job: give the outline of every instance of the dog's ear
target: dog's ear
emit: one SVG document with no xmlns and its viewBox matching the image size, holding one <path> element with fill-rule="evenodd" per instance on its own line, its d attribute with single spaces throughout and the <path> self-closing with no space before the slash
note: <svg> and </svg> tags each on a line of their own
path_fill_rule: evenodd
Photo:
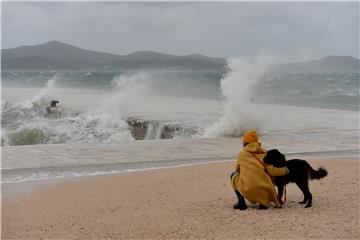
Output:
<svg viewBox="0 0 360 240">
<path fill-rule="evenodd" d="M 286 159 L 284 155 L 279 151 L 276 149 L 274 149 L 274 166 L 277 167 L 284 167 L 286 164 Z"/>
<path fill-rule="evenodd" d="M 280 166 L 285 166 L 286 164 L 286 160 L 285 155 L 280 152 L 279 153 L 278 159 L 279 158 L 278 160 L 280 164 Z"/>
<path fill-rule="evenodd" d="M 267 152 L 263 160 L 264 160 L 264 163 L 274 165 L 274 164 L 276 160 L 277 151 L 278 152 L 280 152 L 276 149 L 272 149 L 268 151 Z"/>
<path fill-rule="evenodd" d="M 286 161 L 285 157 L 281 152 L 276 149 L 272 149 L 267 152 L 265 157 L 264 158 L 264 163 L 273 165 L 276 167 L 284 167 L 286 163 Z"/>
</svg>

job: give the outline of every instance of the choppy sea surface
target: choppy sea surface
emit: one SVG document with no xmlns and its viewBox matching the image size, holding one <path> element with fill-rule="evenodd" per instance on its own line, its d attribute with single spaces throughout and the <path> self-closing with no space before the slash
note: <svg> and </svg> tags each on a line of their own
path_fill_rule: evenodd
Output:
<svg viewBox="0 0 360 240">
<path fill-rule="evenodd" d="M 263 138 L 285 147 L 297 142 L 302 143 L 297 152 L 323 151 L 332 152 L 351 151 L 354 158 L 358 158 L 359 140 L 359 88 L 360 72 L 292 73 L 258 73 L 256 69 L 235 62 L 230 65 L 228 72 L 206 72 L 159 70 L 126 72 L 116 71 L 2 71 L 2 106 L 1 113 L 2 135 L 1 142 L 3 147 L 26 145 L 107 143 L 122 143 L 145 140 L 157 140 L 165 138 L 195 138 L 238 137 L 247 129 L 257 129 Z M 48 109 L 52 100 L 60 101 L 55 108 Z M 2 169 L 9 168 L 3 164 Z"/>
</svg>

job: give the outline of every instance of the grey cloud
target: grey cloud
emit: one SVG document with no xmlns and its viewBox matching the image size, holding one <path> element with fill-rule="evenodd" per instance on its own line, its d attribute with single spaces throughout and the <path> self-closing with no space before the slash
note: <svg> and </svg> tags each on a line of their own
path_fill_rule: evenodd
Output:
<svg viewBox="0 0 360 240">
<path fill-rule="evenodd" d="M 97 50 L 120 54 L 125 54 L 139 50 L 150 50 L 174 54 L 183 55 L 195 52 L 216 57 L 225 57 L 243 55 L 270 54 L 285 56 L 305 56 L 320 57 L 331 54 L 359 56 L 358 38 L 359 30 L 358 21 L 359 11 L 357 2 L 307 2 L 303 3 L 277 2 L 209 2 L 186 2 L 182 3 L 160 2 L 155 3 L 143 2 L 118 2 L 98 3 L 94 2 L 32 3 L 3 3 L 2 30 L 3 49 L 26 44 L 36 44 L 52 40 L 58 40 L 84 48 Z"/>
</svg>

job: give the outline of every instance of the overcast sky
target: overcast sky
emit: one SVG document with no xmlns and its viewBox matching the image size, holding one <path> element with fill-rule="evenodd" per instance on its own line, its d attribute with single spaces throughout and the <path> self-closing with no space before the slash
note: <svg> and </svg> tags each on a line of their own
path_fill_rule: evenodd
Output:
<svg viewBox="0 0 360 240">
<path fill-rule="evenodd" d="M 33 3 L 27 2 L 8 2 L 2 4 L 2 48 L 10 48 L 22 45 L 33 45 L 42 43 L 52 40 L 57 40 L 83 48 L 118 54 L 128 54 L 135 51 L 144 50 L 149 50 L 178 55 L 197 53 L 215 57 L 252 56 L 261 54 L 295 58 L 318 58 L 329 55 L 350 55 L 359 58 L 359 2 L 307 2 L 303 3 L 287 2 L 220 2 L 176 3 L 172 2 L 140 3 L 113 2 L 109 3 L 83 2 L 64 2 L 60 3 L 42 2 Z"/>
</svg>

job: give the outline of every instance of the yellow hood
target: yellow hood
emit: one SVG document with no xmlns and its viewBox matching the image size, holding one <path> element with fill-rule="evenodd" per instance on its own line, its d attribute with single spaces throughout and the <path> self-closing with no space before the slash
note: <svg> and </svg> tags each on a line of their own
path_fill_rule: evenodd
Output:
<svg viewBox="0 0 360 240">
<path fill-rule="evenodd" d="M 260 143 L 251 143 L 247 145 L 243 148 L 244 151 L 252 153 L 261 154 L 267 153 L 266 152 L 266 150 L 262 148 L 261 149 Z"/>
</svg>

